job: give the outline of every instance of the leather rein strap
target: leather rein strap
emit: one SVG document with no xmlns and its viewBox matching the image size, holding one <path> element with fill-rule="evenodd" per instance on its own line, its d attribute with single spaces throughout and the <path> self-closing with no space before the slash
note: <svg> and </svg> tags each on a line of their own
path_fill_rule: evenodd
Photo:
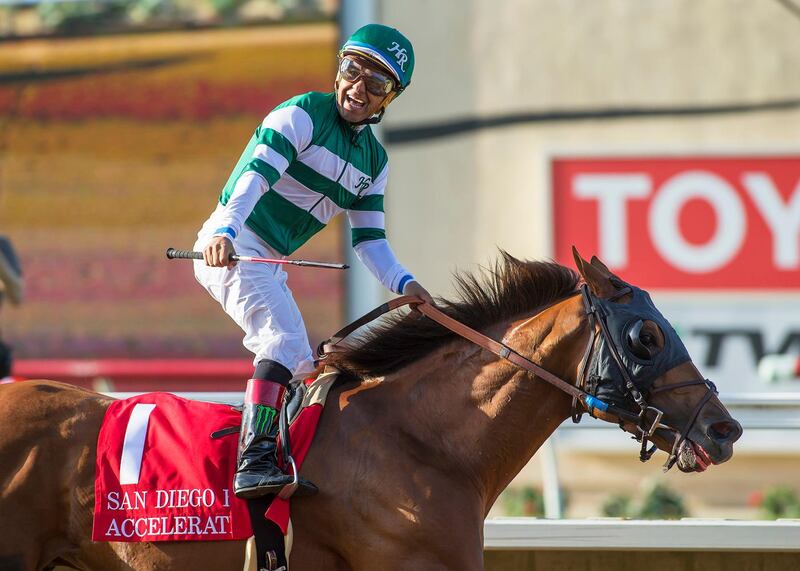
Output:
<svg viewBox="0 0 800 571">
<path fill-rule="evenodd" d="M 329 339 L 320 343 L 317 352 L 321 359 L 327 354 L 337 351 L 337 345 L 354 331 L 386 313 L 400 307 L 409 306 L 423 314 L 451 331 L 517 366 L 530 372 L 566 393 L 581 401 L 588 411 L 597 408 L 604 410 L 606 405 L 594 397 L 558 377 L 515 351 L 506 345 L 488 337 L 454 319 L 416 296 L 402 296 L 385 303 L 344 327 Z M 612 415 L 637 418 L 625 411 L 613 410 Z"/>
</svg>

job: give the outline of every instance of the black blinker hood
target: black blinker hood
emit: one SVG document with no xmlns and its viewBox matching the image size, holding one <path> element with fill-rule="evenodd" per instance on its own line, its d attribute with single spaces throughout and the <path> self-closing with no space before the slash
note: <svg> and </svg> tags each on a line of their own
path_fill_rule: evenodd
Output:
<svg viewBox="0 0 800 571">
<path fill-rule="evenodd" d="M 690 360 L 689 354 L 677 333 L 654 305 L 648 293 L 640 288 L 626 284 L 630 288 L 631 298 L 628 304 L 594 297 L 593 301 L 599 312 L 598 317 L 606 320 L 607 328 L 615 349 L 633 384 L 641 393 L 646 394 L 656 379 L 671 369 Z M 594 356 L 589 366 L 588 374 L 596 390 L 596 396 L 621 404 L 627 393 L 625 378 L 613 356 L 605 335 L 600 335 Z M 663 349 L 651 359 L 643 359 L 633 354 L 626 340 L 629 330 L 639 321 L 649 321 L 656 323 L 663 333 L 665 340 Z"/>
</svg>

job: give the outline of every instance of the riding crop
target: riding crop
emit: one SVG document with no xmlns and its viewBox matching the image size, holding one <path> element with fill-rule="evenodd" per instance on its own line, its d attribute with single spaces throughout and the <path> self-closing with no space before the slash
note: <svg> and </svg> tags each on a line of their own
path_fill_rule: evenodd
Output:
<svg viewBox="0 0 800 571">
<path fill-rule="evenodd" d="M 350 267 L 346 264 L 301 260 L 277 259 L 231 254 L 230 261 L 278 264 L 284 264 L 308 267 L 315 267 L 319 268 L 344 270 Z M 169 247 L 166 252 L 167 259 L 204 259 L 203 253 L 198 251 L 178 250 Z"/>
</svg>

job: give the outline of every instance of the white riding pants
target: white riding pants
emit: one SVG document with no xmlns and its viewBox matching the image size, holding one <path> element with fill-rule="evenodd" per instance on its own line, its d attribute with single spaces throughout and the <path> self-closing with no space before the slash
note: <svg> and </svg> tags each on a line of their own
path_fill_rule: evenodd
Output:
<svg viewBox="0 0 800 571">
<path fill-rule="evenodd" d="M 202 260 L 194 260 L 194 271 L 196 279 L 221 305 L 225 311 L 244 331 L 243 345 L 255 354 L 254 365 L 263 359 L 272 359 L 291 371 L 295 378 L 304 378 L 314 370 L 313 357 L 303 319 L 286 281 L 288 276 L 279 264 L 240 262 L 233 269 L 210 267 Z M 284 258 L 244 225 L 233 243 L 237 254 L 273 258 Z M 208 224 L 201 229 L 194 250 L 202 251 L 211 239 L 214 230 Z"/>
</svg>

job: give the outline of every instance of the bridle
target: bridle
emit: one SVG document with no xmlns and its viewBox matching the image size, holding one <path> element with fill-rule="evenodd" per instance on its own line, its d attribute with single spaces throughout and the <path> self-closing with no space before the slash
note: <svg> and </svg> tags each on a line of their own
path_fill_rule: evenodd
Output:
<svg viewBox="0 0 800 571">
<path fill-rule="evenodd" d="M 599 339 L 604 339 L 603 349 L 607 350 L 624 382 L 623 395 L 633 401 L 639 408 L 638 414 L 622 409 L 616 409 L 611 413 L 618 418 L 621 429 L 626 421 L 634 425 L 637 431 L 636 439 L 641 442 L 640 457 L 641 462 L 647 462 L 658 448 L 655 444 L 648 448 L 648 443 L 657 429 L 662 428 L 676 433 L 677 437 L 664 467 L 665 471 L 670 469 L 677 461 L 679 448 L 687 438 L 707 402 L 718 393 L 715 384 L 707 379 L 697 379 L 650 388 L 647 392 L 648 396 L 694 385 L 704 385 L 708 389 L 702 399 L 698 402 L 683 429 L 679 430 L 661 422 L 664 412 L 648 404 L 644 394 L 636 385 L 624 363 L 618 347 L 614 342 L 608 323 L 607 311 L 597 303 L 598 298 L 590 292 L 587 284 L 582 284 L 580 290 L 585 312 L 588 317 L 592 334 L 589 339 L 581 364 L 577 387 L 585 394 L 589 394 L 586 385 L 593 385 L 595 394 L 602 378 L 593 383 L 589 383 L 589 366 L 597 357 Z M 583 403 L 585 410 L 579 410 L 578 405 L 579 399 L 573 395 L 572 410 L 572 419 L 575 424 L 579 422 L 584 411 L 594 417 L 593 410 Z M 633 288 L 626 284 L 613 296 L 607 299 L 613 303 L 626 295 L 633 293 Z M 649 412 L 653 416 L 648 419 Z"/>
<path fill-rule="evenodd" d="M 322 361 L 327 355 L 340 350 L 338 344 L 357 329 L 390 311 L 405 306 L 409 306 L 451 331 L 544 380 L 572 397 L 572 421 L 578 424 L 584 411 L 596 419 L 596 411 L 602 412 L 604 416 L 614 417 L 623 430 L 626 423 L 634 425 L 636 430 L 635 438 L 641 442 L 640 458 L 642 462 L 649 460 L 657 449 L 655 443 L 648 449 L 648 443 L 657 429 L 662 428 L 673 432 L 677 435 L 668 459 L 664 465 L 664 471 L 669 470 L 677 461 L 680 448 L 693 428 L 702 409 L 717 392 L 715 385 L 707 379 L 698 379 L 651 388 L 647 391 L 640 390 L 636 385 L 612 337 L 608 322 L 608 313 L 598 302 L 599 298 L 590 292 L 587 284 L 582 284 L 579 291 L 592 331 L 582 358 L 577 386 L 556 376 L 501 342 L 492 339 L 456 320 L 415 296 L 403 296 L 390 300 L 347 325 L 319 345 L 316 352 Z M 682 430 L 678 430 L 662 422 L 663 412 L 647 403 L 644 392 L 650 395 L 699 384 L 705 385 L 708 390 L 696 406 Z M 596 393 L 600 381 L 589 383 L 590 369 L 604 351 L 608 351 L 624 381 L 623 396 L 633 401 L 639 408 L 638 414 L 597 397 Z M 634 291 L 632 286 L 626 285 L 607 301 L 614 302 Z M 594 386 L 594 391 L 586 390 L 589 384 Z"/>
</svg>

